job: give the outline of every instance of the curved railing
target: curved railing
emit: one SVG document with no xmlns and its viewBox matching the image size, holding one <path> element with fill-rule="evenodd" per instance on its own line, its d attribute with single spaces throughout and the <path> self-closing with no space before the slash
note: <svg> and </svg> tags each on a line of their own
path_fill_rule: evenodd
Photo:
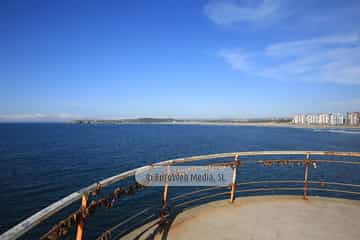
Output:
<svg viewBox="0 0 360 240">
<path fill-rule="evenodd" d="M 150 170 L 155 167 L 176 165 L 201 161 L 207 161 L 206 165 L 216 165 L 231 166 L 233 170 L 233 179 L 230 186 L 219 186 L 202 188 L 169 197 L 169 188 L 167 184 L 163 187 L 161 203 L 159 210 L 159 223 L 163 222 L 170 214 L 169 208 L 179 208 L 203 201 L 229 195 L 230 203 L 235 200 L 236 195 L 248 193 L 275 192 L 284 191 L 288 193 L 293 191 L 302 193 L 304 200 L 308 197 L 309 191 L 324 192 L 360 196 L 360 183 L 351 183 L 313 180 L 309 180 L 309 168 L 317 168 L 319 164 L 337 164 L 360 167 L 360 152 L 302 151 L 262 151 L 260 152 L 238 152 L 204 155 L 173 159 L 134 169 L 108 178 L 77 191 L 54 203 L 21 222 L 1 235 L 0 239 L 17 239 L 60 211 L 63 210 L 77 201 L 81 200 L 80 208 L 61 221 L 54 225 L 41 239 L 57 239 L 66 235 L 71 229 L 76 231 L 76 239 L 83 239 L 85 221 L 98 207 L 112 207 L 114 199 L 140 191 L 144 186 L 137 183 L 124 187 L 119 187 L 104 197 L 91 200 L 92 196 L 98 196 L 101 191 L 110 185 L 124 181 L 137 173 Z M 249 164 L 260 164 L 266 167 L 279 166 L 294 166 L 303 168 L 303 174 L 301 179 L 269 179 L 252 181 L 238 180 L 238 169 Z M 145 209 L 120 223 L 105 231 L 98 239 L 109 239 L 113 230 L 142 215 L 150 209 Z M 142 216 L 142 223 L 146 223 L 147 219 Z M 225 159 L 222 163 L 216 161 Z M 261 157 L 266 159 L 257 159 Z"/>
</svg>

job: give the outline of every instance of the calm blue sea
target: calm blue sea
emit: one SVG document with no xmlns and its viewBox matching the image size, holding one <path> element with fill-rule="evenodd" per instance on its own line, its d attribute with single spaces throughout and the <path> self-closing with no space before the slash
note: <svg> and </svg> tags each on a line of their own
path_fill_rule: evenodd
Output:
<svg viewBox="0 0 360 240">
<path fill-rule="evenodd" d="M 341 151 L 360 151 L 360 132 L 356 130 L 347 130 L 343 131 L 266 127 L 232 126 L 172 125 L 87 125 L 65 124 L 22 124 L 0 124 L 0 232 L 4 231 L 21 220 L 74 191 L 104 178 L 142 165 L 179 157 L 215 153 L 239 151 L 274 150 L 318 150 Z M 354 176 L 356 182 L 360 176 Z"/>
</svg>

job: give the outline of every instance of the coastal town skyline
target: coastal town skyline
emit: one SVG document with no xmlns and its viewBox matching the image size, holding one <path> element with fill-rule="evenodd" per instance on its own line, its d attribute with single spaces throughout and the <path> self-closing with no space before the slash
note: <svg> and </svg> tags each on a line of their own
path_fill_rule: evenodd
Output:
<svg viewBox="0 0 360 240">
<path fill-rule="evenodd" d="M 344 125 L 355 126 L 360 125 L 360 112 L 347 112 L 346 114 L 340 113 L 323 113 L 299 114 L 295 115 L 292 121 L 292 123 L 299 125 L 330 125 L 334 126 L 339 125 Z"/>
</svg>

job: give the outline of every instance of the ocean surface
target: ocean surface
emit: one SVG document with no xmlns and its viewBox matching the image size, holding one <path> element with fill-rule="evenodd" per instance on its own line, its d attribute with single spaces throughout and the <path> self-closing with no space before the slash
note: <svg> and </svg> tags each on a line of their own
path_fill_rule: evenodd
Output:
<svg viewBox="0 0 360 240">
<path fill-rule="evenodd" d="M 81 188 L 112 175 L 147 164 L 174 158 L 205 154 L 240 151 L 289 150 L 360 151 L 360 131 L 355 129 L 346 130 L 326 129 L 308 129 L 277 127 L 188 125 L 83 125 L 54 123 L 38 124 L 22 123 L 20 124 L 0 124 L 0 232 L 3 232 L 20 221 L 47 206 L 53 202 Z M 346 181 L 360 184 L 360 172 L 354 173 L 339 170 L 335 175 L 346 176 Z"/>
</svg>

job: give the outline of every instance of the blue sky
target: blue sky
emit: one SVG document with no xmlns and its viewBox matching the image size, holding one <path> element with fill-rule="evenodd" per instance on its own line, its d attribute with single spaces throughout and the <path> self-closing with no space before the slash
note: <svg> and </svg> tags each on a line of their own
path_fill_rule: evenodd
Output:
<svg viewBox="0 0 360 240">
<path fill-rule="evenodd" d="M 63 120 L 81 118 L 123 118 L 146 117 L 207 118 L 240 118 L 290 116 L 300 112 L 343 112 L 360 110 L 360 1 L 295 1 L 275 0 L 253 1 L 204 1 L 186 0 L 148 1 L 75 1 L 10 0 L 0 2 L 0 121 Z"/>
</svg>

